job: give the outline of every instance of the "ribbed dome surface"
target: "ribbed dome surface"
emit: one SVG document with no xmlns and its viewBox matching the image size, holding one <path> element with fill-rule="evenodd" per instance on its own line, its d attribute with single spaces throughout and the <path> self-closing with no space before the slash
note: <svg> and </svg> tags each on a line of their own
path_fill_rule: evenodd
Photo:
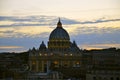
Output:
<svg viewBox="0 0 120 80">
<path fill-rule="evenodd" d="M 70 40 L 69 36 L 66 30 L 61 27 L 58 27 L 52 31 L 50 35 L 49 40 Z"/>
</svg>

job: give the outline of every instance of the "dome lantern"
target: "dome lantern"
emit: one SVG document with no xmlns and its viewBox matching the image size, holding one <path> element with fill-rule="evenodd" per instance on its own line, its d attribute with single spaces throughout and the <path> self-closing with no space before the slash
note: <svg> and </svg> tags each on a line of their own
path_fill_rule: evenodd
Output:
<svg viewBox="0 0 120 80">
<path fill-rule="evenodd" d="M 57 24 L 57 27 L 62 28 L 62 24 L 60 20 L 60 17 L 59 20 Z"/>
</svg>

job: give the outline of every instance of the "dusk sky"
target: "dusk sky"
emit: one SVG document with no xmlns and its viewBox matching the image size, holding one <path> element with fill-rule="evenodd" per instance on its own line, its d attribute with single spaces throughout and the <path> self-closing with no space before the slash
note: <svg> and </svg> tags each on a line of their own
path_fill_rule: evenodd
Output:
<svg viewBox="0 0 120 80">
<path fill-rule="evenodd" d="M 46 46 L 49 39 L 50 32 L 54 29 L 55 29 L 57 25 L 58 19 L 60 17 L 64 28 L 66 29 L 70 36 L 71 42 L 75 40 L 80 49 L 98 49 L 114 47 L 120 48 L 120 0 L 0 0 L 0 52 L 21 52 L 29 50 L 29 48 L 33 48 L 34 47 L 39 48 L 40 45 L 43 40 L 46 44 Z"/>
</svg>

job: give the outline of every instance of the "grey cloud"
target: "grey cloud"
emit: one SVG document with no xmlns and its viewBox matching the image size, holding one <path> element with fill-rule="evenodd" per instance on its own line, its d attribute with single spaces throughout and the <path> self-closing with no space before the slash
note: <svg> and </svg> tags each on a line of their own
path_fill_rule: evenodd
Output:
<svg viewBox="0 0 120 80">
<path fill-rule="evenodd" d="M 13 21 L 14 23 L 13 24 L 9 24 L 9 26 L 6 22 L 6 25 L 2 25 L 1 23 L 0 27 L 6 27 L 21 26 L 48 26 L 52 25 L 50 26 L 56 25 L 57 21 L 58 21 L 58 17 L 54 16 L 49 16 L 41 15 L 39 16 L 27 16 L 23 17 L 9 16 L 0 16 L 0 21 Z M 83 22 L 70 19 L 62 17 L 61 20 L 62 18 L 61 22 L 62 21 L 64 25 L 79 24 L 93 24 L 106 22 L 119 21 L 120 21 L 119 17 L 118 19 L 107 19 L 103 18 L 93 21 L 83 21 Z M 24 23 L 27 22 L 29 23 Z M 38 23 L 33 23 L 36 22 Z"/>
<path fill-rule="evenodd" d="M 120 21 L 120 19 L 111 19 L 105 20 L 99 19 L 95 21 L 90 21 L 80 22 L 80 24 L 93 24 L 98 23 L 109 22 L 116 21 Z"/>
<path fill-rule="evenodd" d="M 109 33 L 107 34 L 112 33 L 120 33 L 120 27 L 115 27 L 117 28 L 111 27 L 101 27 L 99 28 L 95 26 L 89 26 L 91 27 L 87 26 L 82 26 L 84 27 L 79 27 L 75 29 L 75 31 L 78 35 L 81 34 L 105 34 Z"/>
<path fill-rule="evenodd" d="M 120 34 L 120 33 L 113 33 L 107 34 L 109 33 L 105 34 L 98 34 L 95 33 L 91 34 L 82 34 L 71 36 L 71 40 L 75 39 L 77 43 L 81 45 L 84 44 L 95 44 L 108 43 L 120 43 L 120 38 L 118 37 Z"/>
<path fill-rule="evenodd" d="M 0 21 L 10 21 L 21 22 L 28 21 L 37 22 L 42 21 L 40 22 L 53 20 L 57 18 L 56 16 L 46 16 L 42 15 L 38 16 L 34 15 L 36 16 L 27 16 L 21 17 L 17 16 L 19 17 L 15 16 L 0 16 Z"/>
<path fill-rule="evenodd" d="M 14 23 L 16 24 L 6 25 L 0 25 L 0 27 L 8 27 L 21 26 L 45 26 L 49 24 L 32 24 L 20 23 Z"/>
<path fill-rule="evenodd" d="M 9 34 L 15 32 L 13 30 L 9 30 L 7 31 L 0 31 L 0 33 L 5 33 Z"/>
<path fill-rule="evenodd" d="M 43 16 L 30 16 L 22 17 L 8 16 L 0 16 L 0 21 L 12 21 L 15 23 L 8 25 L 6 22 L 6 25 L 0 25 L 0 27 L 6 27 L 21 26 L 44 26 L 48 25 L 46 26 L 51 25 L 56 25 L 57 20 L 58 22 L 58 17 L 54 16 L 45 16 L 41 15 Z M 80 23 L 77 21 L 65 18 L 62 18 L 62 23 L 63 21 L 65 25 L 70 24 L 76 24 Z M 23 23 L 25 22 L 30 22 L 28 23 Z M 38 22 L 39 23 L 34 23 L 34 22 Z M 30 23 L 32 22 L 35 24 Z"/>
<path fill-rule="evenodd" d="M 20 21 L 18 22 L 25 21 L 32 21 L 30 19 L 21 17 L 20 19 L 20 17 L 10 16 L 0 16 L 0 21 L 13 21 L 17 22 Z"/>
</svg>

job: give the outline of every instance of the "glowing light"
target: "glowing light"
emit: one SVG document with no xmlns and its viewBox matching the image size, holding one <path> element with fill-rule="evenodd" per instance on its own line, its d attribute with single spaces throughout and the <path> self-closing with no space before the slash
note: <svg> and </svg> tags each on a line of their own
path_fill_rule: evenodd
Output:
<svg viewBox="0 0 120 80">
<path fill-rule="evenodd" d="M 76 62 L 77 65 L 81 64 L 79 63 L 81 62 Z"/>
<path fill-rule="evenodd" d="M 63 54 L 66 56 L 67 56 L 67 54 Z"/>
<path fill-rule="evenodd" d="M 54 61 L 54 64 L 58 64 L 58 61 Z"/>
<path fill-rule="evenodd" d="M 72 56 L 72 54 L 69 55 Z"/>
<path fill-rule="evenodd" d="M 42 54 L 39 55 L 42 56 Z"/>
<path fill-rule="evenodd" d="M 34 62 L 32 62 L 32 64 L 37 64 Z"/>
<path fill-rule="evenodd" d="M 43 54 L 46 56 L 47 56 L 47 54 Z"/>
</svg>

